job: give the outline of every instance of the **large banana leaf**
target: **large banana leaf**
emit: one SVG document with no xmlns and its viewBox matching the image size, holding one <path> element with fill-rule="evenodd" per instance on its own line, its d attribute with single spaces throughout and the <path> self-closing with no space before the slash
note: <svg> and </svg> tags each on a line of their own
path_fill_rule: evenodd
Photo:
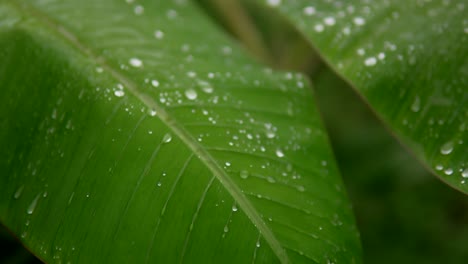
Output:
<svg viewBox="0 0 468 264">
<path fill-rule="evenodd" d="M 0 158 L 0 219 L 33 253 L 46 262 L 67 263 L 133 263 L 152 262 L 165 263 L 184 262 L 189 263 L 360 262 L 360 248 L 352 214 L 322 125 L 314 103 L 314 97 L 306 81 L 296 74 L 273 72 L 247 57 L 209 22 L 193 4 L 184 0 L 134 1 L 64 1 L 60 0 L 38 1 L 7 0 L 0 2 Z"/>
<path fill-rule="evenodd" d="M 467 141 L 468 99 L 468 15 L 466 1 L 396 1 L 380 0 L 376 1 L 358 0 L 340 2 L 332 1 L 319 1 L 291 0 L 289 1 L 265 1 L 269 6 L 278 9 L 298 27 L 318 49 L 327 63 L 352 84 L 396 134 L 430 169 L 442 179 L 463 192 L 468 193 Z"/>
</svg>

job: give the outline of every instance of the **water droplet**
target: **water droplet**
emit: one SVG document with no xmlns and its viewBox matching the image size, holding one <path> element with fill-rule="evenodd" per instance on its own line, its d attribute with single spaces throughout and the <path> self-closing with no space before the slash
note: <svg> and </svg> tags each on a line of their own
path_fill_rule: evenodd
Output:
<svg viewBox="0 0 468 264">
<path fill-rule="evenodd" d="M 419 112 L 420 110 L 421 103 L 420 100 L 419 96 L 416 96 L 414 102 L 413 100 L 413 104 L 411 106 L 411 110 L 414 112 Z"/>
<path fill-rule="evenodd" d="M 468 178 L 468 168 L 465 168 L 462 172 L 461 174 L 463 178 Z"/>
<path fill-rule="evenodd" d="M 282 150 L 278 149 L 276 151 L 276 156 L 280 158 L 284 157 L 284 152 L 283 154 Z"/>
<path fill-rule="evenodd" d="M 315 14 L 316 12 L 316 11 L 315 7 L 311 6 L 308 6 L 303 9 L 304 14 L 310 16 Z"/>
<path fill-rule="evenodd" d="M 321 24 L 317 24 L 314 26 L 314 30 L 317 32 L 323 32 L 324 30 L 324 26 Z"/>
<path fill-rule="evenodd" d="M 185 91 L 185 95 L 187 98 L 187 99 L 191 100 L 195 100 L 197 97 L 197 93 L 196 91 L 192 89 L 189 89 Z"/>
<path fill-rule="evenodd" d="M 131 58 L 129 61 L 130 65 L 134 67 L 141 67 L 143 66 L 143 62 L 140 59 L 136 58 Z"/>
<path fill-rule="evenodd" d="M 334 17 L 328 17 L 324 18 L 324 21 L 325 25 L 331 26 L 335 25 L 336 21 Z"/>
<path fill-rule="evenodd" d="M 440 150 L 441 154 L 446 155 L 448 155 L 453 151 L 454 145 L 452 141 L 450 141 L 442 145 Z"/>
<path fill-rule="evenodd" d="M 380 52 L 377 57 L 378 57 L 379 60 L 381 60 L 385 59 L 385 53 L 381 52 Z"/>
<path fill-rule="evenodd" d="M 443 165 L 439 164 L 437 165 L 436 165 L 435 169 L 439 171 L 443 170 Z"/>
<path fill-rule="evenodd" d="M 452 168 L 448 168 L 444 170 L 444 173 L 447 175 L 452 175 L 453 173 L 453 169 Z"/>
<path fill-rule="evenodd" d="M 281 4 L 281 0 L 267 0 L 267 4 L 273 7 L 277 7 L 278 6 Z"/>
<path fill-rule="evenodd" d="M 376 65 L 377 61 L 378 60 L 374 57 L 368 57 L 370 58 L 366 58 L 364 62 L 365 66 L 372 66 Z"/>
<path fill-rule="evenodd" d="M 172 135 L 170 133 L 166 133 L 163 138 L 163 143 L 168 143 L 172 141 Z"/>
<path fill-rule="evenodd" d="M 152 86 L 155 87 L 159 87 L 160 84 L 158 80 L 152 80 L 151 83 Z"/>
<path fill-rule="evenodd" d="M 24 185 L 23 185 L 19 187 L 14 194 L 14 199 L 19 199 L 24 189 Z"/>
<path fill-rule="evenodd" d="M 144 7 L 140 5 L 137 5 L 136 7 L 135 5 L 134 12 L 136 15 L 140 15 L 143 14 L 144 10 Z"/>
<path fill-rule="evenodd" d="M 231 163 L 229 162 L 225 162 L 226 167 L 232 166 L 231 165 Z"/>
<path fill-rule="evenodd" d="M 156 30 L 154 33 L 155 38 L 160 39 L 162 39 L 164 36 L 164 32 L 163 32 L 160 30 Z"/>
<path fill-rule="evenodd" d="M 355 17 L 353 20 L 354 24 L 358 26 L 361 26 L 365 24 L 365 19 L 361 17 Z"/>
<path fill-rule="evenodd" d="M 296 189 L 301 192 L 304 192 L 305 191 L 305 187 L 303 186 L 297 186 Z"/>
<path fill-rule="evenodd" d="M 256 243 L 256 247 L 259 248 L 261 246 L 260 241 L 257 241 Z"/>
<path fill-rule="evenodd" d="M 275 183 L 276 181 L 273 177 L 269 176 L 268 175 L 267 180 L 269 183 Z"/>
<path fill-rule="evenodd" d="M 123 97 L 125 94 L 125 92 L 121 90 L 116 90 L 115 92 L 114 90 L 114 95 L 118 97 Z"/>
<path fill-rule="evenodd" d="M 36 196 L 29 206 L 27 210 L 27 214 L 32 215 L 37 205 L 38 201 L 40 197 L 40 193 L 36 195 Z"/>
<path fill-rule="evenodd" d="M 240 171 L 240 177 L 243 179 L 247 179 L 249 176 L 249 172 L 245 170 L 241 170 L 243 171 Z"/>
<path fill-rule="evenodd" d="M 149 111 L 149 115 L 152 116 L 156 116 L 157 115 L 157 111 L 153 109 L 150 109 Z"/>
<path fill-rule="evenodd" d="M 229 229 L 227 225 L 225 226 L 223 231 L 226 233 L 230 230 Z"/>
<path fill-rule="evenodd" d="M 157 184 L 158 187 L 161 187 L 162 185 L 161 181 L 160 183 L 159 181 Z"/>
<path fill-rule="evenodd" d="M 233 204 L 232 209 L 233 212 L 237 212 L 238 210 L 238 209 L 235 204 L 234 206 Z"/>
</svg>

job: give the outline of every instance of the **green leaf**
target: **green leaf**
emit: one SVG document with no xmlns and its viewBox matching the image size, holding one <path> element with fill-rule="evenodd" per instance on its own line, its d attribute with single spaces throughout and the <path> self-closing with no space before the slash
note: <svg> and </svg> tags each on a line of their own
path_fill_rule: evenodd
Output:
<svg viewBox="0 0 468 264">
<path fill-rule="evenodd" d="M 0 78 L 2 93 L 0 100 L 0 170 L 4 172 L 0 180 L 0 219 L 29 249 L 45 262 L 111 263 L 174 262 L 248 263 L 329 262 L 351 263 L 360 262 L 360 246 L 351 210 L 308 84 L 301 76 L 291 73 L 279 73 L 263 67 L 246 56 L 210 23 L 194 5 L 186 1 L 11 1 L 0 3 Z"/>
<path fill-rule="evenodd" d="M 468 85 L 468 26 L 466 18 L 466 5 L 461 1 L 450 2 L 434 1 L 350 1 L 344 2 L 290 0 L 292 1 L 266 1 L 270 6 L 277 8 L 297 26 L 319 50 L 328 64 L 352 84 L 398 137 L 404 143 L 437 175 L 454 187 L 466 193 L 468 192 L 468 175 L 466 143 L 468 139 L 467 126 L 468 106 L 468 95 L 465 90 Z"/>
</svg>

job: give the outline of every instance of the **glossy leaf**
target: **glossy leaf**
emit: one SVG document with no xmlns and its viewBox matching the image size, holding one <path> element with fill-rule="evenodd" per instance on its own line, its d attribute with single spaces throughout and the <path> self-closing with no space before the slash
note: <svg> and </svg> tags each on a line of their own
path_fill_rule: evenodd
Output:
<svg viewBox="0 0 468 264">
<path fill-rule="evenodd" d="M 45 262 L 98 263 L 186 262 L 239 263 L 338 262 L 347 263 L 360 262 L 360 248 L 352 214 L 322 125 L 306 81 L 296 74 L 275 72 L 258 64 L 246 56 L 209 22 L 198 8 L 186 1 L 11 1 L 0 2 L 0 79 L 2 94 L 0 101 L 0 176 L 0 219 L 29 249 Z"/>
<path fill-rule="evenodd" d="M 297 26 L 318 49 L 324 58 L 336 71 L 350 82 L 368 102 L 401 140 L 434 172 L 451 185 L 468 193 L 468 170 L 466 145 L 468 141 L 467 124 L 468 108 L 468 95 L 466 91 L 468 84 L 468 28 L 466 3 L 462 1 L 349 1 L 343 2 L 293 0 L 289 1 L 264 1 L 270 6 L 279 10 Z"/>
</svg>

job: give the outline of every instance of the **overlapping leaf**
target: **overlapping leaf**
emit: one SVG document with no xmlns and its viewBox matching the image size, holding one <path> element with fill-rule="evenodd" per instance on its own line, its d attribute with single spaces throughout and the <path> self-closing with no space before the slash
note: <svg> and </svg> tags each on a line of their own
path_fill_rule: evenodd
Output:
<svg viewBox="0 0 468 264">
<path fill-rule="evenodd" d="M 350 81 L 402 141 L 410 147 L 412 151 L 445 181 L 464 192 L 468 192 L 468 176 L 466 143 L 468 139 L 467 133 L 468 99 L 468 34 L 467 7 L 463 1 L 348 1 L 344 2 L 293 0 L 289 1 L 266 1 L 265 3 L 279 10 L 303 31 L 324 57 L 336 71 Z"/>
</svg>

